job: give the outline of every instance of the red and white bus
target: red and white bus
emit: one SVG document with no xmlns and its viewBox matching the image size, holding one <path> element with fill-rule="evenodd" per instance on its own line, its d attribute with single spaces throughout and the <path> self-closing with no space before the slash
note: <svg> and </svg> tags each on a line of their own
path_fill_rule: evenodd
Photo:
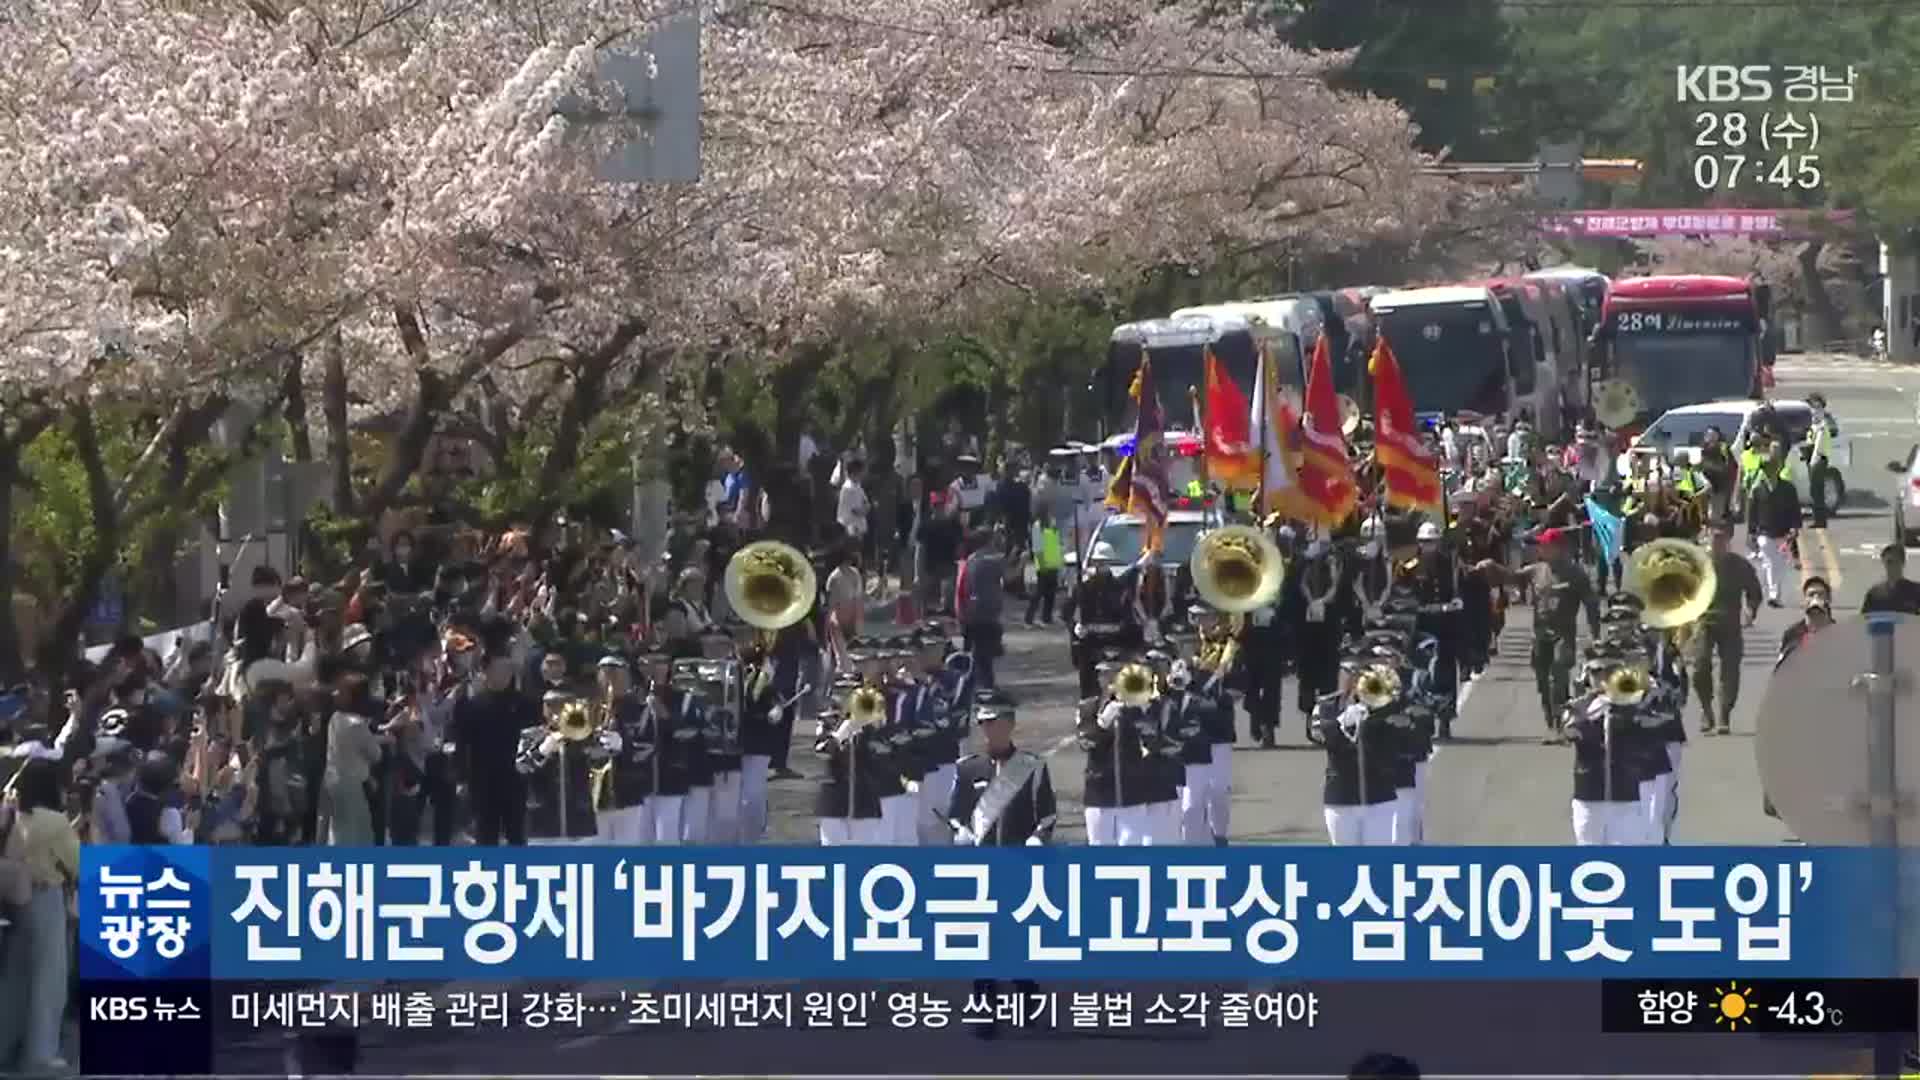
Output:
<svg viewBox="0 0 1920 1080">
<path fill-rule="evenodd" d="M 1642 414 L 1632 426 L 1638 427 L 1669 409 L 1699 403 L 1760 396 L 1763 384 L 1765 322 L 1752 280 L 1729 276 L 1677 275 L 1622 279 L 1612 282 L 1597 336 L 1596 377 L 1625 380 L 1637 391 Z"/>
</svg>

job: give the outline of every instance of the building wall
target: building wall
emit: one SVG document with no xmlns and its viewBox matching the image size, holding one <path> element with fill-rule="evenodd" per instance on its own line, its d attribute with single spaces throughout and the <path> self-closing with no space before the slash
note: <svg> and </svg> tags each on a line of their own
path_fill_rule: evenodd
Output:
<svg viewBox="0 0 1920 1080">
<path fill-rule="evenodd" d="M 1891 359 L 1904 362 L 1920 362 L 1920 306 L 1920 255 L 1894 253 L 1882 243 L 1880 269 L 1882 280 L 1882 323 L 1888 333 L 1888 348 Z"/>
</svg>

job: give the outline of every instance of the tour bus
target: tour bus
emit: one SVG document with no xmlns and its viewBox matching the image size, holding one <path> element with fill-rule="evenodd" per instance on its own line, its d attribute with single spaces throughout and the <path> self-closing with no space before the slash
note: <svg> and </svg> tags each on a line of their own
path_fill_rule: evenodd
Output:
<svg viewBox="0 0 1920 1080">
<path fill-rule="evenodd" d="M 1580 267 L 1561 266 L 1532 272 L 1525 276 L 1529 280 L 1559 283 L 1572 291 L 1580 306 L 1586 335 L 1598 327 L 1611 283 L 1608 277 L 1596 270 Z"/>
<path fill-rule="evenodd" d="M 1508 322 L 1510 348 L 1532 361 L 1534 386 L 1538 388 L 1551 387 L 1551 392 L 1540 394 L 1544 416 L 1549 414 L 1557 420 L 1564 415 L 1563 387 L 1567 381 L 1565 371 L 1573 366 L 1572 357 L 1559 340 L 1544 287 L 1539 283 L 1508 278 L 1488 281 L 1485 285 L 1496 297 Z M 1516 388 L 1524 395 L 1526 391 L 1524 381 L 1516 371 Z"/>
<path fill-rule="evenodd" d="M 1244 392 L 1251 393 L 1256 367 L 1255 329 L 1244 316 L 1221 313 L 1149 320 L 1121 325 L 1112 330 L 1107 358 L 1094 375 L 1096 394 L 1101 407 L 1101 439 L 1133 430 L 1136 416 L 1129 392 L 1144 348 L 1150 356 L 1154 385 L 1169 429 L 1192 429 L 1194 421 L 1190 392 L 1204 389 L 1204 355 L 1209 346 Z"/>
<path fill-rule="evenodd" d="M 1642 413 L 1634 427 L 1679 406 L 1761 395 L 1765 328 L 1752 280 L 1729 276 L 1676 275 L 1622 279 L 1611 284 L 1597 336 L 1596 368 L 1600 378 L 1625 380 L 1636 389 Z"/>
<path fill-rule="evenodd" d="M 1557 434 L 1560 419 L 1556 410 L 1539 409 L 1541 388 L 1531 356 L 1510 348 L 1511 329 L 1498 299 L 1484 285 L 1455 285 L 1384 292 L 1368 299 L 1377 332 L 1386 338 L 1399 362 L 1416 412 L 1427 420 L 1473 414 L 1482 417 L 1528 415 L 1532 422 Z"/>
<path fill-rule="evenodd" d="M 1226 325 L 1244 321 L 1256 346 L 1265 344 L 1273 354 L 1277 374 L 1281 384 L 1302 393 L 1313 350 L 1324 325 L 1322 310 L 1313 300 L 1304 297 L 1287 295 L 1185 308 L 1175 311 L 1171 318 L 1213 318 Z M 1251 377 L 1243 381 L 1236 372 L 1234 377 L 1244 394 L 1251 395 L 1255 384 Z"/>
<path fill-rule="evenodd" d="M 1336 392 L 1351 396 L 1367 413 L 1372 411 L 1371 381 L 1366 370 L 1375 342 L 1375 338 L 1367 299 L 1386 290 L 1376 286 L 1356 286 L 1303 294 L 1318 303 L 1329 340 Z"/>
<path fill-rule="evenodd" d="M 1541 290 L 1551 325 L 1553 342 L 1560 359 L 1559 373 L 1561 403 L 1569 415 L 1584 415 L 1588 410 L 1590 399 L 1590 346 L 1588 340 L 1599 314 L 1596 307 L 1592 324 L 1586 318 L 1581 296 L 1577 288 L 1559 280 L 1526 278 L 1527 282 Z"/>
</svg>

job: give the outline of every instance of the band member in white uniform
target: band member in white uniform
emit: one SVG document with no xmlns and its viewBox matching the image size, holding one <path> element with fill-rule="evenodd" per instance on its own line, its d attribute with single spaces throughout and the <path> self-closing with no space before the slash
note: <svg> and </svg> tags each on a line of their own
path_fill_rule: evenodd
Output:
<svg viewBox="0 0 1920 1080">
<path fill-rule="evenodd" d="M 1206 715 L 1210 750 L 1204 788 L 1205 816 L 1215 844 L 1225 846 L 1230 834 L 1230 819 L 1233 752 L 1237 734 L 1233 694 L 1227 683 L 1235 677 L 1244 625 L 1240 616 L 1225 617 L 1204 605 L 1192 605 L 1188 614 L 1199 635 L 1194 676 L 1201 681 L 1197 692 L 1210 698 L 1214 706 Z"/>
<path fill-rule="evenodd" d="M 1330 844 L 1337 846 L 1386 846 L 1394 843 L 1393 827 L 1398 795 L 1395 782 L 1398 739 L 1390 729 L 1389 718 L 1398 689 L 1387 682 L 1399 676 L 1375 665 L 1369 655 L 1352 658 L 1341 670 L 1342 689 L 1322 696 L 1316 704 L 1314 719 L 1326 750 L 1327 764 L 1323 790 L 1324 814 Z"/>
<path fill-rule="evenodd" d="M 1586 664 L 1587 690 L 1567 705 L 1565 731 L 1574 751 L 1571 813 L 1574 842 L 1578 845 L 1648 845 L 1654 840 L 1650 813 L 1642 790 L 1649 739 L 1637 719 L 1638 704 L 1629 693 L 1616 693 L 1613 701 L 1605 691 L 1625 666 L 1619 653 L 1597 650 Z"/>
</svg>

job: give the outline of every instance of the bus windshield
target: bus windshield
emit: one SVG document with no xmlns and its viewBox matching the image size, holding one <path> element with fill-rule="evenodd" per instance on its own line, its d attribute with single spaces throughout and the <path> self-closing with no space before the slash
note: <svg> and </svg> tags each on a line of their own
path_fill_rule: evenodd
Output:
<svg viewBox="0 0 1920 1080">
<path fill-rule="evenodd" d="M 1754 358 L 1751 339 L 1741 333 L 1662 335 L 1621 334 L 1615 341 L 1615 361 L 1622 376 L 1637 389 L 1642 409 L 1655 415 L 1683 405 L 1748 397 L 1753 390 Z"/>
<path fill-rule="evenodd" d="M 1194 426 L 1193 408 L 1188 389 L 1205 390 L 1204 346 L 1183 344 L 1152 348 L 1149 353 L 1155 389 L 1169 429 L 1187 429 Z M 1110 344 L 1107 363 L 1099 375 L 1104 384 L 1100 392 L 1106 433 L 1131 431 L 1137 415 L 1128 393 L 1139 364 L 1141 349 L 1136 343 L 1116 342 Z M 1253 393 L 1257 368 L 1255 347 L 1246 332 L 1225 334 L 1212 347 L 1231 379 L 1250 400 Z M 1293 388 L 1298 396 L 1302 388 L 1302 363 L 1292 334 L 1279 334 L 1270 341 L 1280 384 Z"/>
<path fill-rule="evenodd" d="M 1509 409 L 1505 355 L 1499 333 L 1484 303 L 1455 306 L 1426 306 L 1388 310 L 1379 316 L 1379 330 L 1386 336 L 1402 370 L 1415 410 L 1422 412 L 1500 414 Z"/>
</svg>

